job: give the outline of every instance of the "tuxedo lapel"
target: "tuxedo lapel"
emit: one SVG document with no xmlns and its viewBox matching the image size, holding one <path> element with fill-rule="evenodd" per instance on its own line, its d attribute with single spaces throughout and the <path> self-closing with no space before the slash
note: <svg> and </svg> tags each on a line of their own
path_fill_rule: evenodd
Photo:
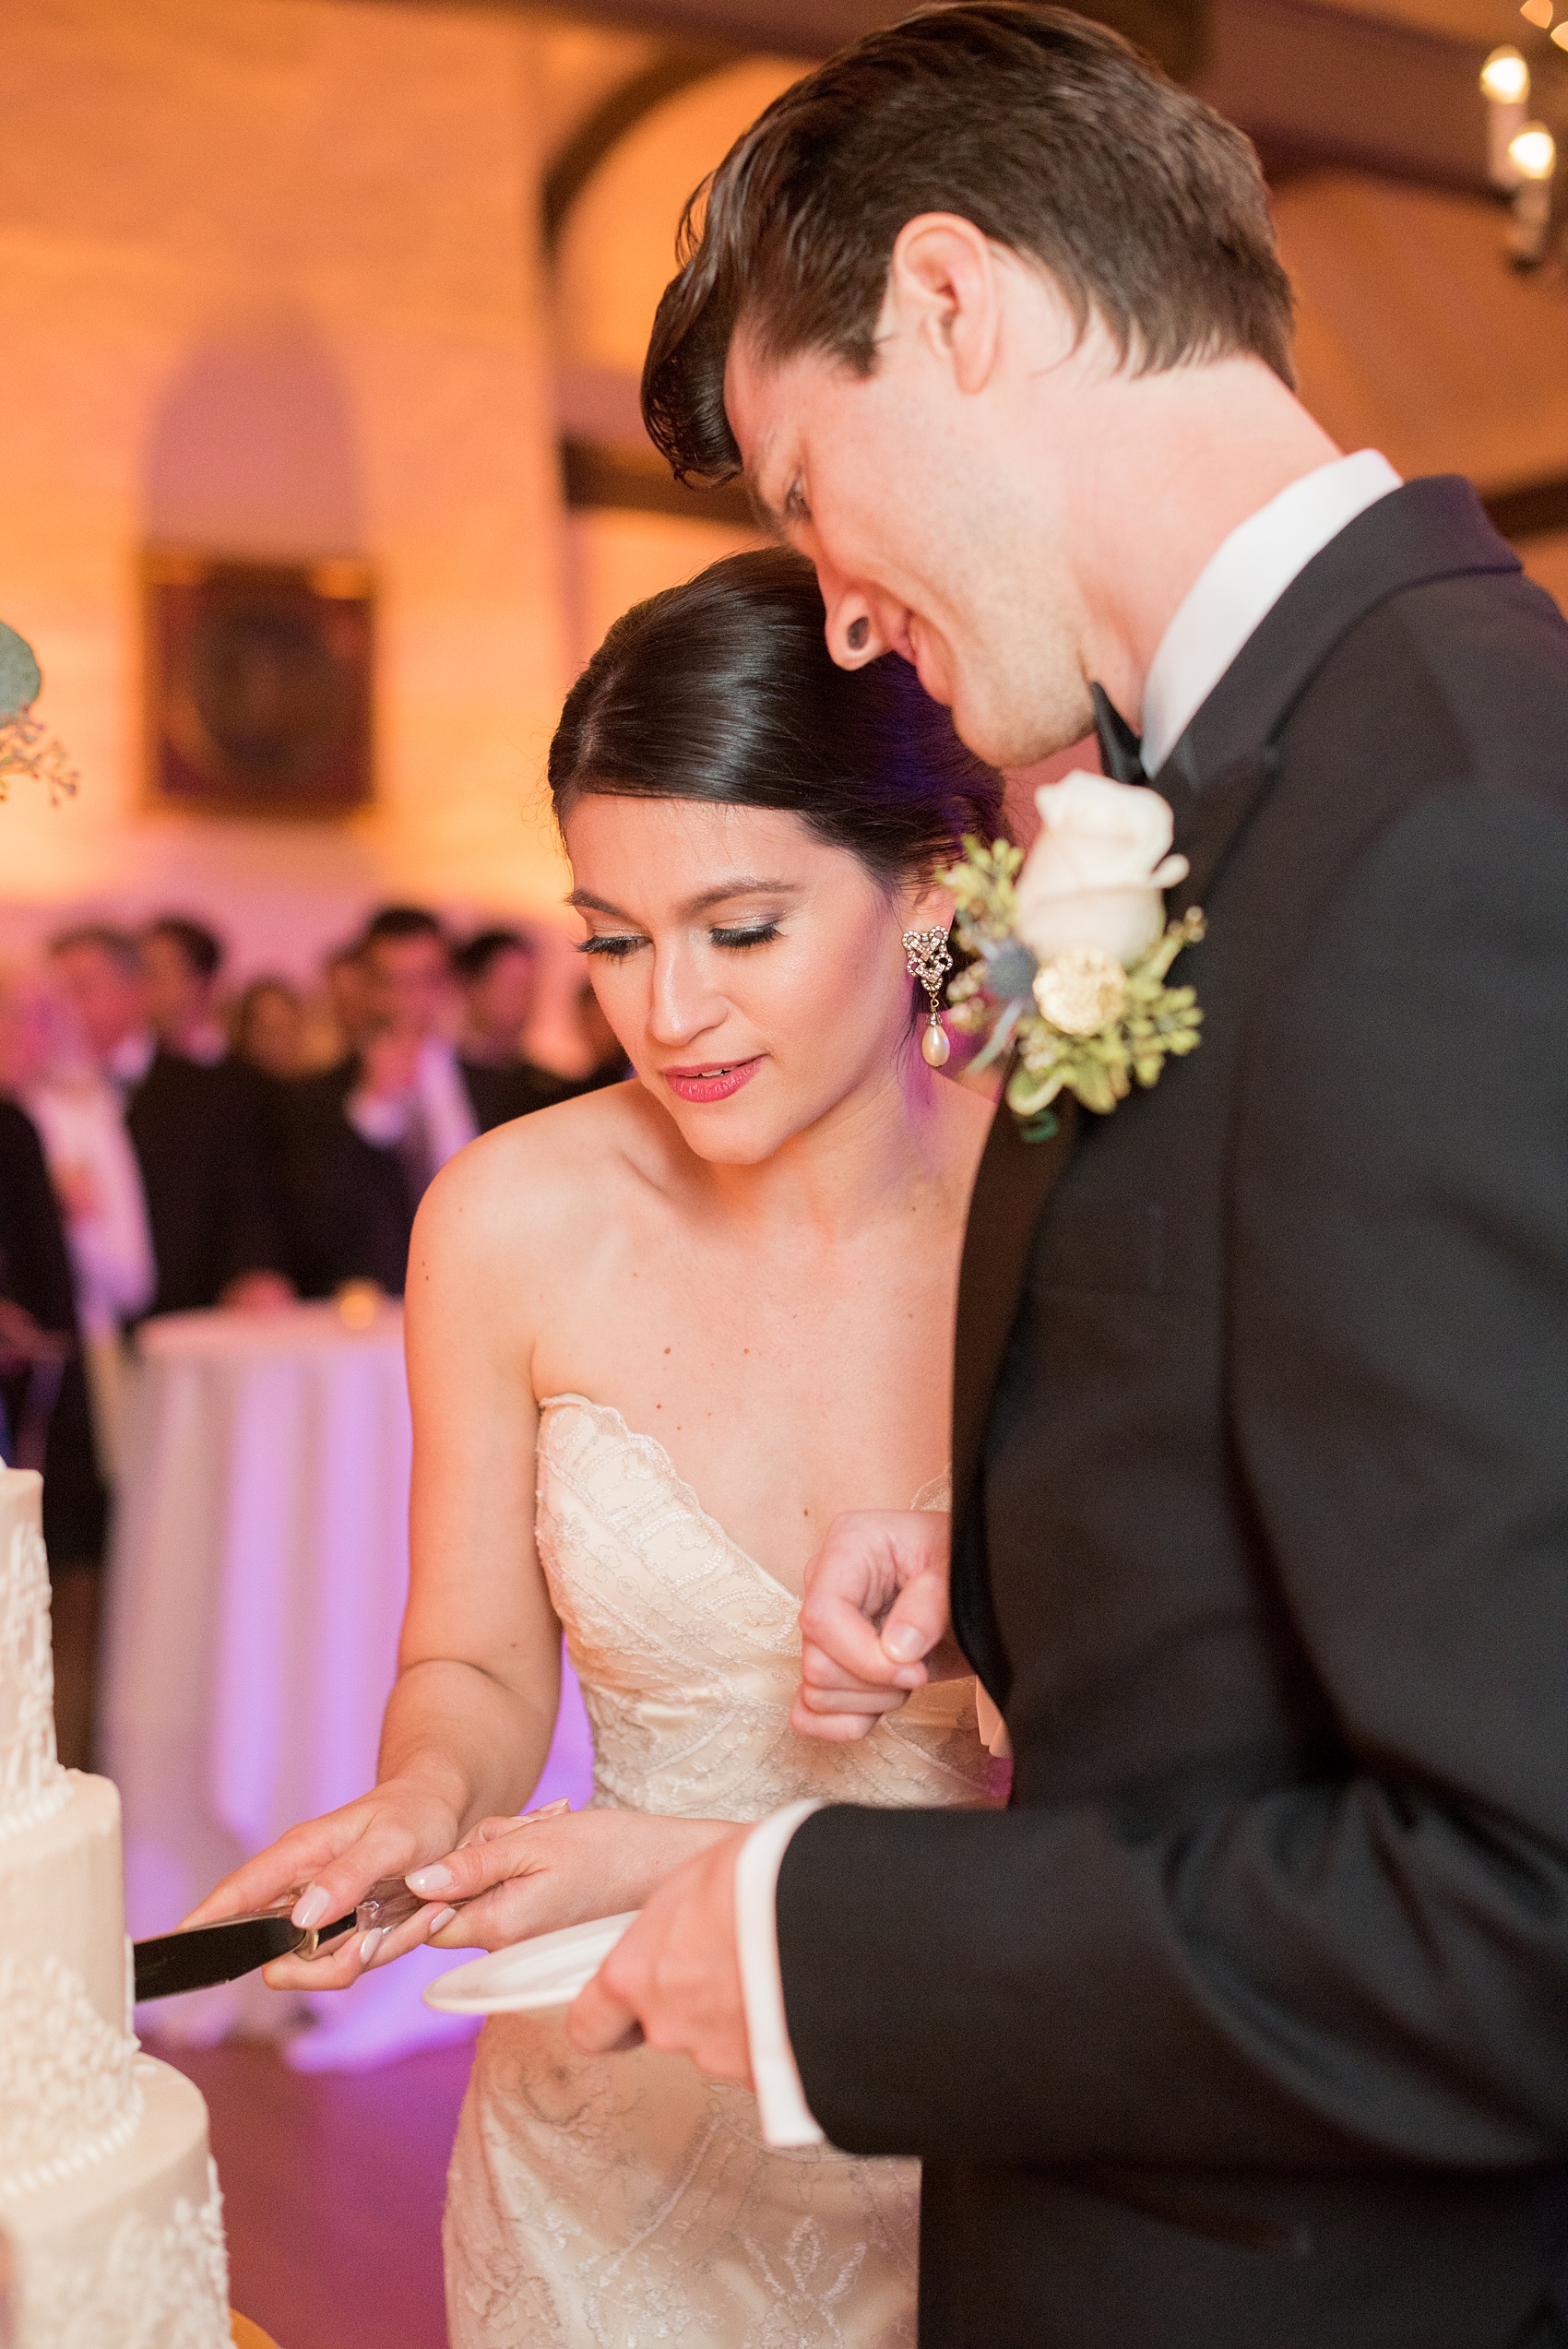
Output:
<svg viewBox="0 0 1568 2349">
<path fill-rule="evenodd" d="M 1003 1093 L 991 1128 L 971 1201 L 961 1263 L 955 1350 L 952 1458 L 954 1510 L 952 1611 L 956 1634 L 994 1700 L 1004 1702 L 1007 1672 L 984 1582 L 983 1546 L 979 1524 L 983 1442 L 994 1386 L 1015 1320 L 1037 1221 L 1072 1154 L 1080 1111 L 1071 1096 L 1058 1097 L 1058 1131 L 1048 1142 L 1025 1142 Z"/>
<path fill-rule="evenodd" d="M 1194 717 L 1154 781 L 1175 813 L 1175 847 L 1189 859 L 1189 878 L 1171 896 L 1172 912 L 1201 904 L 1253 807 L 1274 777 L 1277 738 L 1296 701 L 1347 633 L 1376 605 L 1410 586 L 1467 574 L 1518 571 L 1517 558 L 1490 525 L 1469 483 L 1448 476 L 1408 483 L 1362 513 L 1313 558 L 1265 618 Z M 1004 1700 L 1008 1671 L 986 1588 L 980 1472 L 993 1391 L 1017 1310 L 1035 1228 L 1070 1157 L 1081 1113 L 1065 1095 L 1058 1099 L 1059 1129 L 1048 1144 L 1025 1143 L 1005 1104 L 998 1108 L 978 1175 L 963 1249 L 956 1337 L 952 1455 L 954 1489 L 953 1614 L 957 1635 L 993 1697 Z M 1137 740 L 1098 685 L 1094 698 L 1104 770 L 1118 782 L 1144 782 Z"/>
<path fill-rule="evenodd" d="M 1518 572 L 1518 559 L 1489 523 L 1469 483 L 1456 477 L 1438 477 L 1408 483 L 1366 509 L 1313 558 L 1269 611 L 1194 718 L 1153 782 L 1175 813 L 1175 848 L 1189 859 L 1190 877 L 1172 896 L 1172 911 L 1201 904 L 1252 808 L 1275 774 L 1277 741 L 1297 702 L 1345 636 L 1378 605 L 1408 588 L 1463 575 Z"/>
<path fill-rule="evenodd" d="M 979 1169 L 967 1228 L 960 1273 L 956 1341 L 952 1468 L 955 1505 L 960 1509 L 969 1498 L 977 1475 L 992 1388 L 1016 1313 L 1036 1219 L 1070 1157 L 1079 1114 L 1077 1103 L 1064 1095 L 1057 1101 L 1058 1130 L 1049 1142 L 1026 1143 L 1004 1099 L 998 1106 Z"/>
</svg>

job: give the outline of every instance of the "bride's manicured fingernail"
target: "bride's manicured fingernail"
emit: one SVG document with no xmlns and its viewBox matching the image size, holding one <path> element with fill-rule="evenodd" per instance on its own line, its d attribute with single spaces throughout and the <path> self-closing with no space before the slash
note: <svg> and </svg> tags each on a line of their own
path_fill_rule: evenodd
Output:
<svg viewBox="0 0 1568 2349">
<path fill-rule="evenodd" d="M 428 1932 L 432 1936 L 443 1929 L 454 1917 L 457 1912 L 454 1906 L 447 1905 L 436 1912 L 431 1918 Z"/>
<path fill-rule="evenodd" d="M 307 1887 L 294 1905 L 291 1914 L 291 1924 L 303 1930 L 308 1930 L 319 1925 L 327 1918 L 330 1905 L 329 1896 L 324 1888 L 314 1884 Z"/>
<path fill-rule="evenodd" d="M 453 1887 L 452 1872 L 442 1864 L 437 1863 L 410 1871 L 404 1880 L 410 1890 L 422 1896 L 438 1895 L 450 1891 Z"/>
<path fill-rule="evenodd" d="M 386 1928 L 377 1928 L 367 1931 L 362 1939 L 359 1947 L 359 1955 L 362 1965 L 369 1966 L 377 1948 L 386 1936 Z"/>
<path fill-rule="evenodd" d="M 897 1663 L 917 1662 L 922 1655 L 924 1643 L 919 1632 L 911 1624 L 897 1624 L 888 1627 L 882 1636 L 882 1643 L 886 1654 Z"/>
</svg>

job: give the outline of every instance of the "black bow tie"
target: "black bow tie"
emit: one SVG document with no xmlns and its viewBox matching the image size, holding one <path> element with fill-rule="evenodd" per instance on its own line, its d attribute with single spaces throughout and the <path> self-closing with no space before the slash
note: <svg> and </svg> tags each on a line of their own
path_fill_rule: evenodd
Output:
<svg viewBox="0 0 1568 2349">
<path fill-rule="evenodd" d="M 1102 763 L 1106 774 L 1117 783 L 1143 786 L 1148 781 L 1142 761 L 1140 738 L 1134 733 L 1097 682 L 1091 688 Z"/>
</svg>

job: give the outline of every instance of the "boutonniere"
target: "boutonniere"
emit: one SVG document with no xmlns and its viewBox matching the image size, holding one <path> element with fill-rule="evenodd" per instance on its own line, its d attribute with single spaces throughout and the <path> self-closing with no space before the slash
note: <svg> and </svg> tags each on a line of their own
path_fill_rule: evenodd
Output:
<svg viewBox="0 0 1568 2349">
<path fill-rule="evenodd" d="M 1167 923 L 1163 891 L 1187 876 L 1187 860 L 1171 854 L 1172 810 L 1156 791 L 1078 771 L 1036 792 L 1042 827 L 1027 858 L 1009 843 L 965 839 L 965 859 L 941 876 L 955 896 L 958 943 L 976 958 L 951 990 L 954 1024 L 971 1033 L 992 1030 L 977 1067 L 1018 1048 L 1005 1096 L 1027 1141 L 1047 1140 L 1058 1125 L 1050 1105 L 1064 1088 L 1090 1110 L 1107 1114 L 1137 1083 L 1152 1087 L 1169 1057 L 1194 1050 L 1203 1016 L 1192 987 L 1169 987 L 1166 977 L 1179 954 L 1206 934 L 1197 908 Z"/>
</svg>

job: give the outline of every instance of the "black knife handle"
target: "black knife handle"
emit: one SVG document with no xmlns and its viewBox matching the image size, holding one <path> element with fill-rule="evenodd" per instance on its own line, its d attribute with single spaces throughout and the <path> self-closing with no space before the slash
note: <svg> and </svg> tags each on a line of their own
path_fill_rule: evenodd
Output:
<svg viewBox="0 0 1568 2349">
<path fill-rule="evenodd" d="M 286 1911 L 267 1911 L 147 1940 L 134 1943 L 134 1996 L 137 2004 L 236 1979 L 277 1958 L 298 1952 L 315 1955 L 315 1949 L 355 1924 L 352 1914 L 307 1934 L 293 1924 Z"/>
</svg>

